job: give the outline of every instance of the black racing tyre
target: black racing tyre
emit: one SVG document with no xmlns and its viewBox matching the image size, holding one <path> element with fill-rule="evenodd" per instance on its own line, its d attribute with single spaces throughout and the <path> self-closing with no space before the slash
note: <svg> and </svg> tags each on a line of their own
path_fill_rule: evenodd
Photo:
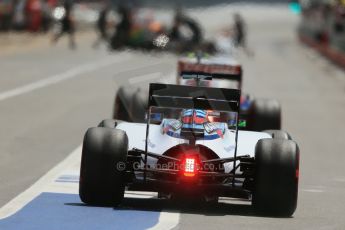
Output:
<svg viewBox="0 0 345 230">
<path fill-rule="evenodd" d="M 117 121 L 112 119 L 104 119 L 106 120 L 102 120 L 98 126 L 99 127 L 111 128 L 115 128 L 117 125 Z"/>
<path fill-rule="evenodd" d="M 281 128 L 281 109 L 280 104 L 277 100 L 265 99 L 257 99 L 253 101 L 253 103 L 250 114 L 250 124 L 251 130 L 257 131 L 270 130 L 268 129 L 280 130 Z"/>
<path fill-rule="evenodd" d="M 139 89 L 133 94 L 132 101 L 130 104 L 130 110 L 132 121 L 138 123 L 144 123 L 146 122 L 145 119 L 146 114 L 148 105 L 148 94 L 145 90 Z"/>
<path fill-rule="evenodd" d="M 84 137 L 81 163 L 79 189 L 79 195 L 82 201 L 88 205 L 103 206 L 116 206 L 120 204 L 124 196 L 125 184 L 124 170 L 118 170 L 119 165 L 122 167 L 126 162 L 128 146 L 128 138 L 125 132 L 121 130 L 97 127 L 97 128 L 89 128 Z"/>
<path fill-rule="evenodd" d="M 180 23 L 181 21 L 181 26 L 184 26 L 188 28 L 192 34 L 191 37 L 189 37 L 183 38 L 191 44 L 196 45 L 194 44 L 199 44 L 201 43 L 203 39 L 203 35 L 202 30 L 200 24 L 191 18 L 186 17 L 182 17 Z"/>
<path fill-rule="evenodd" d="M 289 133 L 286 132 L 281 130 L 264 130 L 266 131 L 262 131 L 271 135 L 273 139 L 279 139 L 292 140 L 292 139 Z"/>
<path fill-rule="evenodd" d="M 256 166 L 254 180 L 254 187 L 252 203 L 256 211 L 263 215 L 282 216 L 291 216 L 294 212 L 297 206 L 298 188 L 299 160 L 299 150 L 298 146 L 294 141 L 281 139 L 262 139 L 258 141 L 255 150 L 255 160 Z"/>
<path fill-rule="evenodd" d="M 212 197 L 205 197 L 205 202 L 210 205 L 214 206 L 218 204 L 219 200 L 219 197 L 218 196 L 214 196 Z"/>
<path fill-rule="evenodd" d="M 131 122 L 132 120 L 130 112 L 130 109 L 132 101 L 133 96 L 137 90 L 129 87 L 125 87 L 123 86 L 118 89 L 118 90 L 116 94 L 115 99 L 113 114 L 113 119 L 126 121 Z"/>
</svg>

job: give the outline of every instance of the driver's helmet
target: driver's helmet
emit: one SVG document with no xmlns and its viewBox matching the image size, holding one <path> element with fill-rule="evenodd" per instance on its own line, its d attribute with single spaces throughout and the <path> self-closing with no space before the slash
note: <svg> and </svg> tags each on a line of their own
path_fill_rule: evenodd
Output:
<svg viewBox="0 0 345 230">
<path fill-rule="evenodd" d="M 181 120 L 182 122 L 182 127 L 187 128 L 201 128 L 203 124 L 207 122 L 207 111 L 203 110 L 193 109 L 182 110 Z"/>
</svg>

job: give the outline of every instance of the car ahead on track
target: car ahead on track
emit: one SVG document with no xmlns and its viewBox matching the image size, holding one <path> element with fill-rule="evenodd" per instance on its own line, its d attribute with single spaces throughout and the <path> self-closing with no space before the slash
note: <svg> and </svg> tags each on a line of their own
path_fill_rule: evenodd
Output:
<svg viewBox="0 0 345 230">
<path fill-rule="evenodd" d="M 177 84 L 194 86 L 197 85 L 206 87 L 242 89 L 242 67 L 237 61 L 229 56 L 212 56 L 200 58 L 199 54 L 181 58 L 178 60 Z M 259 131 L 272 129 L 277 130 L 281 129 L 281 108 L 280 104 L 277 100 L 271 99 L 254 98 L 247 94 L 241 96 L 240 112 L 241 124 L 241 129 Z M 116 92 L 113 115 L 113 118 L 116 119 L 134 122 L 145 122 L 145 114 L 147 103 L 146 91 L 140 88 L 135 88 L 123 86 Z"/>
<path fill-rule="evenodd" d="M 198 85 L 207 87 L 224 88 L 232 88 L 242 90 L 242 67 L 232 56 L 202 56 L 204 55 L 199 53 L 196 55 L 192 54 L 186 57 L 179 58 L 178 65 L 177 84 L 184 85 L 189 85 L 193 86 Z M 269 99 L 253 98 L 248 94 L 242 94 L 240 108 L 240 116 L 245 127 L 240 127 L 248 130 L 259 131 L 270 129 L 281 130 L 281 106 L 277 100 Z"/>
<path fill-rule="evenodd" d="M 146 124 L 112 120 L 103 120 L 98 127 L 88 129 L 84 137 L 80 173 L 79 195 L 82 201 L 88 205 L 103 206 L 119 206 L 123 200 L 125 190 L 150 191 L 158 192 L 158 196 L 168 198 L 185 201 L 208 202 L 217 203 L 219 197 L 232 197 L 246 199 L 251 202 L 257 211 L 264 214 L 283 216 L 291 216 L 294 212 L 297 205 L 299 161 L 299 150 L 298 146 L 287 133 L 278 130 L 262 132 L 244 131 L 238 129 L 240 100 L 240 91 L 235 89 L 211 88 L 161 84 L 150 84 L 149 99 Z"/>
<path fill-rule="evenodd" d="M 203 30 L 200 24 L 196 21 L 183 13 L 176 12 L 173 22 L 168 23 L 164 22 L 163 18 L 158 15 L 153 14 L 153 10 L 143 9 L 137 9 L 135 13 L 131 12 L 127 12 L 121 17 L 126 17 L 127 14 L 131 14 L 132 16 L 130 21 L 125 20 L 131 27 L 126 30 L 122 31 L 120 25 L 110 40 L 110 48 L 113 50 L 117 50 L 127 48 L 135 50 L 150 51 L 165 51 L 175 53 L 180 53 L 193 51 L 197 49 L 201 49 L 210 52 L 215 52 L 215 42 L 211 41 L 205 40 L 203 36 Z"/>
</svg>

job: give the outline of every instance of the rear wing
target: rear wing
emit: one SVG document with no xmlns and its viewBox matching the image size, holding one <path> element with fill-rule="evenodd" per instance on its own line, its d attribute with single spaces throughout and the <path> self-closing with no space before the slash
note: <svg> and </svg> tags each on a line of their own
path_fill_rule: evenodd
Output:
<svg viewBox="0 0 345 230">
<path fill-rule="evenodd" d="M 237 81 L 242 83 L 242 69 L 241 65 L 237 65 L 215 64 L 193 63 L 191 63 L 180 60 L 178 63 L 178 68 L 179 74 L 178 72 L 179 77 L 181 77 L 187 75 L 202 75 L 209 76 L 213 78 L 217 78 Z"/>
<path fill-rule="evenodd" d="M 174 108 L 193 109 L 212 110 L 234 112 L 239 113 L 240 101 L 240 97 L 241 95 L 240 90 L 234 89 L 215 88 L 178 85 L 151 83 L 149 91 L 149 113 L 146 130 L 145 149 L 145 153 L 144 162 L 145 166 L 144 175 L 144 179 L 146 182 L 146 173 L 148 154 L 150 118 L 151 116 L 150 112 L 152 106 L 155 106 L 163 108 Z M 235 139 L 235 147 L 233 159 L 233 168 L 237 170 L 237 155 L 238 133 L 238 119 L 237 121 Z M 195 139 L 200 133 L 192 129 L 184 130 L 184 132 L 190 135 L 189 144 L 194 145 L 196 144 Z M 235 185 L 235 180 L 232 180 L 233 186 Z"/>
<path fill-rule="evenodd" d="M 241 93 L 240 90 L 234 89 L 215 88 L 190 86 L 178 85 L 151 83 L 149 93 L 149 107 L 155 106 L 156 107 L 160 107 L 190 109 L 215 110 L 220 111 L 239 112 L 240 102 L 240 97 Z"/>
</svg>

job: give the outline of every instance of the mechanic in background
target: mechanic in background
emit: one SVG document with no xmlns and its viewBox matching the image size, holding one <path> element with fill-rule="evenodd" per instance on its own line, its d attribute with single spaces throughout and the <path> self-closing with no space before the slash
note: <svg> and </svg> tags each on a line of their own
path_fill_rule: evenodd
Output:
<svg viewBox="0 0 345 230">
<path fill-rule="evenodd" d="M 186 26 L 191 32 L 192 36 L 187 39 L 193 44 L 199 44 L 202 40 L 202 29 L 201 29 L 199 24 L 194 20 L 186 15 L 182 10 L 182 9 L 178 8 L 175 13 L 174 19 L 173 26 L 170 32 L 170 38 L 174 41 L 178 41 L 184 39 L 180 31 L 180 30 L 182 26 Z"/>
<path fill-rule="evenodd" d="M 233 35 L 234 43 L 235 47 L 240 48 L 242 48 L 245 53 L 249 56 L 252 57 L 254 56 L 254 52 L 250 49 L 248 48 L 247 43 L 247 30 L 245 22 L 241 15 L 239 13 L 235 13 L 234 16 L 234 22 Z"/>
<path fill-rule="evenodd" d="M 100 45 L 101 42 L 105 42 L 107 43 L 109 39 L 109 36 L 107 32 L 108 19 L 108 15 L 110 11 L 110 6 L 107 4 L 105 4 L 99 13 L 98 19 L 96 25 L 97 30 L 99 35 L 96 41 L 94 42 L 93 47 L 96 48 Z"/>
<path fill-rule="evenodd" d="M 48 32 L 49 29 L 51 24 L 52 18 L 51 19 L 51 14 L 52 12 L 51 7 L 48 0 L 43 0 L 42 2 L 41 0 L 42 7 L 41 5 L 42 11 L 42 23 L 41 27 L 43 32 Z"/>
<path fill-rule="evenodd" d="M 234 16 L 234 38 L 235 46 L 238 47 L 246 47 L 246 27 L 245 23 L 243 19 L 239 13 L 236 13 Z"/>
<path fill-rule="evenodd" d="M 54 44 L 65 34 L 67 34 L 69 37 L 69 46 L 71 49 L 75 49 L 76 48 L 75 37 L 74 38 L 75 29 L 74 20 L 72 14 L 73 5 L 73 1 L 71 0 L 66 0 L 63 5 L 65 12 L 61 20 L 61 28 L 59 32 L 54 35 L 53 40 L 53 44 Z"/>
<path fill-rule="evenodd" d="M 126 45 L 130 38 L 130 34 L 133 24 L 132 13 L 132 9 L 131 7 L 124 4 L 125 5 L 120 5 L 117 10 L 120 17 L 120 21 L 116 26 L 116 30 L 111 39 L 111 47 L 116 49 L 118 47 L 124 45 Z"/>
</svg>

